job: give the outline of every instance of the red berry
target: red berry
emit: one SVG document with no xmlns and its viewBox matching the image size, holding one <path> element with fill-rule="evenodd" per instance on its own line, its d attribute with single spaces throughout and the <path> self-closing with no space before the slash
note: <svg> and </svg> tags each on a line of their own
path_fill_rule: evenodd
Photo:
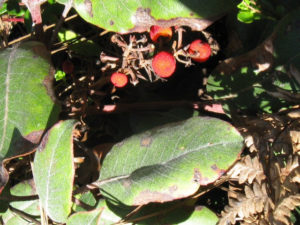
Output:
<svg viewBox="0 0 300 225">
<path fill-rule="evenodd" d="M 152 41 L 156 43 L 158 41 L 159 37 L 164 37 L 168 39 L 169 40 L 171 39 L 172 35 L 172 30 L 169 26 L 168 28 L 163 28 L 159 26 L 155 25 L 153 26 L 151 26 L 150 31 L 150 37 Z"/>
<path fill-rule="evenodd" d="M 207 43 L 203 43 L 199 38 L 191 43 L 188 51 L 191 56 L 192 59 L 197 62 L 203 62 L 207 61 L 211 54 L 211 49 L 209 44 Z"/>
<path fill-rule="evenodd" d="M 174 72 L 176 68 L 176 61 L 173 55 L 168 52 L 164 51 L 163 51 L 161 52 L 160 52 L 156 55 L 154 57 L 152 61 L 152 67 L 155 73 L 159 76 L 163 78 L 166 78 L 171 76 Z"/>
<path fill-rule="evenodd" d="M 69 60 L 65 60 L 62 65 L 62 70 L 67 74 L 71 74 L 73 72 L 74 68 L 74 67 L 73 63 Z"/>
<path fill-rule="evenodd" d="M 118 72 L 114 72 L 111 76 L 110 80 L 113 85 L 120 88 L 126 86 L 126 85 L 128 82 L 128 78 L 125 74 Z"/>
</svg>

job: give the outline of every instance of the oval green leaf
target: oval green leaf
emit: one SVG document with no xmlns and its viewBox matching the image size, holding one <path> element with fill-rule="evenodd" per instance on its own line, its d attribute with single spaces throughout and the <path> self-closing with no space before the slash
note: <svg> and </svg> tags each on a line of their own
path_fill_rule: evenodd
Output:
<svg viewBox="0 0 300 225">
<path fill-rule="evenodd" d="M 110 201 L 117 202 L 128 205 L 142 205 L 151 202 L 165 202 L 189 196 L 193 194 L 198 190 L 199 186 L 204 186 L 213 182 L 221 176 L 237 159 L 243 147 L 243 139 L 237 130 L 229 124 L 221 120 L 207 117 L 194 117 L 187 120 L 175 123 L 168 124 L 133 136 L 115 145 L 104 160 L 99 179 L 104 181 L 100 182 L 101 193 Z"/>
<path fill-rule="evenodd" d="M 98 225 L 99 223 L 101 213 L 102 209 L 100 208 L 101 209 L 96 209 L 91 211 L 85 212 L 80 212 L 76 213 L 69 217 L 68 222 L 67 220 L 67 225 Z"/>
<path fill-rule="evenodd" d="M 189 26 L 195 30 L 203 30 L 218 18 L 235 7 L 235 3 L 230 0 L 188 0 L 184 1 L 178 0 L 138 0 L 140 1 L 132 0 L 125 1 L 121 0 L 73 0 L 73 6 L 81 17 L 85 20 L 91 23 L 107 30 L 121 33 L 136 32 L 143 32 L 148 31 L 151 25 L 170 26 Z M 69 4 L 70 0 L 59 0 L 57 1 L 63 4 Z"/>
<path fill-rule="evenodd" d="M 71 200 L 74 176 L 73 153 L 72 133 L 75 122 L 74 120 L 65 120 L 67 121 L 62 121 L 53 126 L 46 134 L 43 138 L 41 143 L 38 148 L 35 155 L 33 171 L 34 180 L 36 184 L 36 189 L 39 196 L 42 206 L 49 217 L 54 221 L 62 223 L 66 222 L 68 216 L 71 211 L 72 202 Z"/>
<path fill-rule="evenodd" d="M 54 110 L 54 104 L 47 92 L 46 86 L 51 84 L 53 78 L 50 73 L 50 54 L 42 43 L 36 42 L 28 42 L 19 44 L 7 49 L 0 51 L 0 99 L 1 104 L 0 111 L 0 161 L 6 158 L 15 156 L 32 150 L 39 141 L 44 130 L 52 121 L 53 112 L 57 113 L 57 110 Z"/>
</svg>

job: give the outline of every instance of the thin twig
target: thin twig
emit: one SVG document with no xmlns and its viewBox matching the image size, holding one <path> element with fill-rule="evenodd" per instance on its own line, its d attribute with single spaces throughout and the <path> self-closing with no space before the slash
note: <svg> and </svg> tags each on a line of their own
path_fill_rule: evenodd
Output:
<svg viewBox="0 0 300 225">
<path fill-rule="evenodd" d="M 36 200 L 38 199 L 38 195 L 22 196 L 17 196 L 12 195 L 8 196 L 0 196 L 0 200 L 9 201 L 9 202 L 14 201 L 25 201 Z"/>
<path fill-rule="evenodd" d="M 261 13 L 261 11 L 254 8 L 246 2 L 244 1 L 246 0 L 243 0 L 243 4 L 251 10 L 256 13 Z"/>
<path fill-rule="evenodd" d="M 41 225 L 48 225 L 48 221 L 47 216 L 45 212 L 43 206 L 42 208 L 41 199 L 39 202 L 40 215 L 41 219 Z"/>
<path fill-rule="evenodd" d="M 61 17 L 54 30 L 51 37 L 49 45 L 51 45 L 54 41 L 57 36 L 58 32 L 65 20 L 67 16 L 67 15 L 71 9 L 72 8 L 73 0 L 69 0 L 67 4 L 65 4 L 65 7 Z"/>
<path fill-rule="evenodd" d="M 12 41 L 8 42 L 7 46 L 9 46 L 22 41 L 25 40 L 29 39 L 30 37 L 34 36 L 35 32 L 28 34 L 19 38 L 15 39 Z M 65 19 L 65 22 L 69 21 L 79 16 L 77 15 L 79 14 L 75 14 Z M 44 28 L 44 32 L 56 26 L 54 25 L 56 24 L 53 24 L 49 25 L 45 27 Z"/>
</svg>

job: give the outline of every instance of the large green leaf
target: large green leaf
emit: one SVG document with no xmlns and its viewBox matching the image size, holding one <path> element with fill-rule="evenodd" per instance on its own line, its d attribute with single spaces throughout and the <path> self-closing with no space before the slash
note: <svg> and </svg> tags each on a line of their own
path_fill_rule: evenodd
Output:
<svg viewBox="0 0 300 225">
<path fill-rule="evenodd" d="M 49 96 L 52 79 L 52 74 L 50 74 L 50 55 L 44 45 L 38 42 L 28 42 L 15 45 L 11 48 L 0 51 L 0 189 L 7 179 L 6 172 L 1 163 L 4 159 L 16 156 L 33 150 L 40 140 L 45 128 L 51 124 L 56 116 L 58 111 L 55 107 L 53 102 Z"/>
<path fill-rule="evenodd" d="M 74 120 L 66 120 L 58 123 L 50 129 L 44 137 L 35 155 L 33 171 L 34 180 L 36 184 L 36 187 L 42 206 L 49 217 L 54 221 L 63 223 L 66 222 L 68 216 L 71 211 L 72 202 L 71 200 L 74 176 L 73 153 L 72 133 L 74 124 Z"/>
<path fill-rule="evenodd" d="M 30 216 L 38 218 L 40 213 L 39 208 L 39 204 L 38 200 L 29 200 L 25 201 L 15 201 L 10 203 L 10 206 L 17 210 L 22 211 L 22 212 L 30 215 Z M 36 194 L 34 185 L 33 180 L 29 180 L 18 184 L 11 188 L 10 193 L 15 196 L 29 196 L 34 195 Z M 3 221 L 5 225 L 26 225 L 30 224 L 27 219 L 22 218 L 15 213 L 8 209 L 2 216 Z"/>
<path fill-rule="evenodd" d="M 212 23 L 215 18 L 222 16 L 222 15 L 235 7 L 235 2 L 230 0 L 158 0 L 130 0 L 126 1 L 120 0 L 74 0 L 72 4 L 82 18 L 91 23 L 107 30 L 121 33 L 134 32 L 143 32 L 148 30 L 150 26 L 155 24 L 167 26 L 184 25 L 189 26 L 196 30 L 202 30 Z M 57 1 L 63 4 L 68 4 L 71 0 L 59 0 Z M 212 18 L 212 22 L 208 20 Z"/>
<path fill-rule="evenodd" d="M 11 48 L 0 51 L 0 66 L 1 70 L 0 79 L 0 101 L 1 105 L 0 110 L 0 159 L 10 157 L 23 152 L 27 142 L 31 142 L 35 145 L 39 141 L 43 131 L 47 126 L 50 114 L 54 105 L 47 93 L 46 85 L 51 78 L 46 76 L 50 74 L 50 56 L 43 44 L 36 42 L 29 42 L 16 45 Z"/>
<path fill-rule="evenodd" d="M 243 139 L 235 128 L 229 124 L 218 119 L 206 117 L 194 117 L 184 121 L 168 124 L 130 137 L 115 145 L 104 160 L 99 179 L 107 181 L 100 184 L 101 192 L 108 200 L 121 204 L 132 205 L 139 205 L 146 204 L 150 202 L 164 202 L 186 197 L 191 195 L 197 191 L 200 186 L 204 186 L 213 182 L 221 176 L 236 160 L 243 146 Z"/>
</svg>

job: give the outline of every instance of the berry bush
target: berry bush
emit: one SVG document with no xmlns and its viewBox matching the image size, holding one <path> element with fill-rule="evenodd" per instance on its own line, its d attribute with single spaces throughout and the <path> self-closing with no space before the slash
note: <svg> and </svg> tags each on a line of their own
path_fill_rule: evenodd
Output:
<svg viewBox="0 0 300 225">
<path fill-rule="evenodd" d="M 298 0 L 238 0 L 151 0 L 129 1 L 108 0 L 0 0 L 0 66 L 0 224 L 11 225 L 40 224 L 66 225 L 99 224 L 103 225 L 122 224 L 143 224 L 154 225 L 175 224 L 228 225 L 232 224 L 282 225 L 297 224 L 299 220 L 300 192 L 299 142 L 300 138 L 300 77 L 300 5 Z"/>
</svg>

